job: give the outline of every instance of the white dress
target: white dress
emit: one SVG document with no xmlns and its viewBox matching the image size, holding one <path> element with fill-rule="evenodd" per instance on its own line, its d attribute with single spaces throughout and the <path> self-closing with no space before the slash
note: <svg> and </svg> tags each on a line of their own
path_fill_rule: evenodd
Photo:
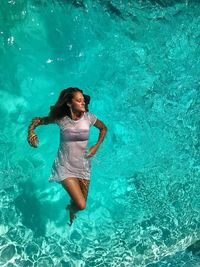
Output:
<svg viewBox="0 0 200 267">
<path fill-rule="evenodd" d="M 60 128 L 60 143 L 57 154 L 52 166 L 51 173 L 49 178 L 49 182 L 54 182 L 54 181 L 59 183 L 63 180 L 69 177 L 83 178 L 90 180 L 90 171 L 91 167 L 90 158 L 85 157 L 86 153 L 86 149 L 88 141 L 90 127 L 95 123 L 97 119 L 96 115 L 89 112 L 84 112 L 83 116 L 78 120 L 72 120 L 70 117 L 66 116 L 60 119 L 61 120 L 56 120 L 56 122 Z"/>
</svg>

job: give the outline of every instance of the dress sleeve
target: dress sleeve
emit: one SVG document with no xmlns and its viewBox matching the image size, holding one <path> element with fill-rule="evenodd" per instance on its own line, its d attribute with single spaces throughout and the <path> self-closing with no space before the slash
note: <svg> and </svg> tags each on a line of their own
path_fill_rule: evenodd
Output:
<svg viewBox="0 0 200 267">
<path fill-rule="evenodd" d="M 95 114 L 88 112 L 87 111 L 87 115 L 89 120 L 90 126 L 93 126 L 95 123 L 97 119 L 97 116 Z"/>
<path fill-rule="evenodd" d="M 62 124 L 62 118 L 60 119 L 56 119 L 55 122 L 60 128 Z"/>
<path fill-rule="evenodd" d="M 59 120 L 57 118 L 55 121 L 55 124 L 59 125 Z"/>
</svg>

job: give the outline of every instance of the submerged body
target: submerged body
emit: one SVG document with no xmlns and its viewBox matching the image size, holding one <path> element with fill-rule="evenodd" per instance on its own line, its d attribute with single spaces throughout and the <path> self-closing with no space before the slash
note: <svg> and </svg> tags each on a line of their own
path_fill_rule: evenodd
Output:
<svg viewBox="0 0 200 267">
<path fill-rule="evenodd" d="M 56 182 L 61 183 L 64 179 L 69 178 L 76 177 L 80 179 L 85 179 L 90 180 L 90 172 L 91 168 L 90 159 L 86 157 L 86 151 L 89 135 L 90 126 L 94 125 L 98 118 L 93 114 L 89 112 L 84 112 L 82 117 L 77 120 L 72 120 L 68 115 L 59 120 L 56 120 L 56 122 L 60 128 L 60 145 L 55 159 L 51 170 L 51 174 L 49 178 L 49 182 Z"/>
</svg>

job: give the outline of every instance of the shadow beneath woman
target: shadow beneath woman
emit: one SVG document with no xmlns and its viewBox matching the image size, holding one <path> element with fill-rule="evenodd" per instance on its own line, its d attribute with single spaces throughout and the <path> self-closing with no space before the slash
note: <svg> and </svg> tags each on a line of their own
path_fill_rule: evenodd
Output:
<svg viewBox="0 0 200 267">
<path fill-rule="evenodd" d="M 191 245 L 187 247 L 186 251 L 188 252 L 192 252 L 193 255 L 200 257 L 200 240 L 198 240 L 192 244 Z"/>
<path fill-rule="evenodd" d="M 30 180 L 21 184 L 22 188 L 22 194 L 17 197 L 14 201 L 16 208 L 16 210 L 20 212 L 22 216 L 22 221 L 23 225 L 32 230 L 35 236 L 45 235 L 45 218 L 41 213 L 41 204 L 40 202 L 35 195 L 34 185 Z"/>
<path fill-rule="evenodd" d="M 67 198 L 65 192 L 56 192 L 59 193 L 59 198 L 57 195 L 57 200 L 53 201 L 52 188 L 42 189 L 40 188 L 41 192 L 39 193 L 39 197 L 37 197 L 36 192 L 38 193 L 38 188 L 36 188 L 35 184 L 29 180 L 20 184 L 21 189 L 22 193 L 13 201 L 16 207 L 16 210 L 20 213 L 22 217 L 22 221 L 23 225 L 32 230 L 35 237 L 41 236 L 45 236 L 47 232 L 47 227 L 51 221 L 55 228 L 64 227 L 69 219 L 69 216 L 64 208 L 69 201 L 67 195 Z M 51 194 L 51 200 L 49 200 L 49 194 Z"/>
</svg>

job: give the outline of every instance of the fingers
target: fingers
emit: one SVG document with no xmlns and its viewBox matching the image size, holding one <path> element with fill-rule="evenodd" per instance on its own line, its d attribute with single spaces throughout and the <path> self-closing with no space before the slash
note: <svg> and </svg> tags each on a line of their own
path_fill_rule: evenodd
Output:
<svg viewBox="0 0 200 267">
<path fill-rule="evenodd" d="M 95 147 L 96 146 L 93 146 L 89 148 L 88 151 L 88 155 L 87 153 L 85 157 L 88 158 L 93 157 L 95 154 L 97 150 Z"/>
<path fill-rule="evenodd" d="M 89 149 L 88 155 L 87 153 L 85 157 L 87 158 L 91 158 L 90 157 L 94 156 L 95 153 L 93 152 Z"/>
<path fill-rule="evenodd" d="M 36 135 L 35 136 L 29 137 L 28 136 L 28 141 L 29 145 L 31 145 L 33 147 L 37 147 L 37 146 L 39 143 L 39 141 Z"/>
<path fill-rule="evenodd" d="M 29 145 L 35 148 L 37 148 L 37 147 L 36 143 L 30 142 L 29 141 Z"/>
<path fill-rule="evenodd" d="M 86 155 L 86 158 L 89 158 L 93 156 L 95 154 L 92 153 L 90 153 Z"/>
</svg>

